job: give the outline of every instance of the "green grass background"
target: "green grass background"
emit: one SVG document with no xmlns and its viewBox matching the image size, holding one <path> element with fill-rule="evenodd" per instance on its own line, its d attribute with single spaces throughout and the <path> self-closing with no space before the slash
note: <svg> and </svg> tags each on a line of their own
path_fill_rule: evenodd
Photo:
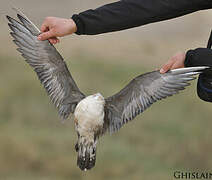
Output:
<svg viewBox="0 0 212 180">
<path fill-rule="evenodd" d="M 156 103 L 149 109 L 139 116 L 132 122 L 126 125 L 116 134 L 106 136 L 100 139 L 98 146 L 97 159 L 96 167 L 90 171 L 86 172 L 80 171 L 76 165 L 76 152 L 73 150 L 76 139 L 73 120 L 69 119 L 63 124 L 60 120 L 54 107 L 50 103 L 47 95 L 29 66 L 23 61 L 22 57 L 0 57 L 0 71 L 3 76 L 0 76 L 1 87 L 0 94 L 0 179 L 7 180 L 33 180 L 37 179 L 41 180 L 96 179 L 112 179 L 116 180 L 127 179 L 162 179 L 174 179 L 173 174 L 175 170 L 194 171 L 210 171 L 212 166 L 211 151 L 212 153 L 211 130 L 212 123 L 211 114 L 211 104 L 199 101 L 195 93 L 195 82 L 182 93 L 178 95 Z M 100 61 L 92 57 L 79 55 L 75 59 L 67 61 L 68 66 L 82 91 L 91 94 L 96 92 L 100 92 L 106 97 L 116 92 L 135 76 L 153 69 L 139 64 L 137 65 L 122 64 L 115 62 Z"/>
</svg>

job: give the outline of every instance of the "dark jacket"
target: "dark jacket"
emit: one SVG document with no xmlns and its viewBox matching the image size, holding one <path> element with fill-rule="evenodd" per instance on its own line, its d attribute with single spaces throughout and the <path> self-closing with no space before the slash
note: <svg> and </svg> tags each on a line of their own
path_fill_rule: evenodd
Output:
<svg viewBox="0 0 212 180">
<path fill-rule="evenodd" d="M 173 18 L 188 14 L 200 10 L 208 9 L 212 8 L 212 0 L 123 0 L 105 5 L 93 10 L 91 9 L 72 16 L 72 18 L 75 22 L 77 26 L 77 30 L 76 34 L 81 35 L 81 34 L 92 35 L 109 32 L 122 30 L 143 25 L 150 23 L 156 22 Z"/>
<path fill-rule="evenodd" d="M 186 55 L 185 65 L 186 67 L 201 66 L 208 66 L 212 67 L 212 50 L 209 48 L 198 48 L 194 50 L 189 50 Z M 210 70 L 206 70 L 203 74 L 201 74 L 198 79 L 197 89 L 197 93 L 200 98 L 201 99 L 208 102 L 212 102 L 212 69 L 208 69 Z"/>
<path fill-rule="evenodd" d="M 108 4 L 93 10 L 91 9 L 72 16 L 72 18 L 75 22 L 77 26 L 77 30 L 76 34 L 81 35 L 92 35 L 109 32 L 122 30 L 160 21 L 169 19 L 177 17 L 201 10 L 208 9 L 212 8 L 212 0 L 123 0 Z M 193 50 L 189 50 L 186 55 L 185 66 L 189 67 L 192 66 L 200 66 L 207 65 L 212 67 L 212 51 L 209 47 L 207 48 L 200 48 Z M 211 70 L 199 76 L 197 90 L 199 97 L 203 100 L 210 102 L 212 102 L 212 72 Z M 210 41 L 212 45 L 212 40 Z"/>
</svg>

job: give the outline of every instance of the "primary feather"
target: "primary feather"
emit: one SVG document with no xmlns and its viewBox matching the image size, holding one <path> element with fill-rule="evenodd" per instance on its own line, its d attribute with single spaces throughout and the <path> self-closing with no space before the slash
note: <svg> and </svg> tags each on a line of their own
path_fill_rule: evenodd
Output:
<svg viewBox="0 0 212 180">
<path fill-rule="evenodd" d="M 62 57 L 55 48 L 54 46 L 49 43 L 49 41 L 40 41 L 36 39 L 40 32 L 37 27 L 33 24 L 29 20 L 18 14 L 17 16 L 20 22 L 8 16 L 7 17 L 9 21 L 9 26 L 12 31 L 11 34 L 14 39 L 14 43 L 18 46 L 18 50 L 22 55 L 25 59 L 28 64 L 33 68 L 37 75 L 40 81 L 43 85 L 47 92 L 51 100 L 58 110 L 59 114 L 62 119 L 66 119 L 70 113 L 73 113 L 75 108 L 79 101 L 86 97 L 80 91 L 73 79 Z"/>
<path fill-rule="evenodd" d="M 111 132 L 115 132 L 121 128 L 125 124 L 133 119 L 149 107 L 155 102 L 157 101 L 173 95 L 184 89 L 189 85 L 188 81 L 195 79 L 194 75 L 200 74 L 206 67 L 193 67 L 189 68 L 183 68 L 170 71 L 162 75 L 159 71 L 155 71 L 141 75 L 135 78 L 126 86 L 122 90 L 116 94 L 106 99 L 106 105 L 105 109 L 106 113 L 105 118 L 105 127 Z"/>
</svg>

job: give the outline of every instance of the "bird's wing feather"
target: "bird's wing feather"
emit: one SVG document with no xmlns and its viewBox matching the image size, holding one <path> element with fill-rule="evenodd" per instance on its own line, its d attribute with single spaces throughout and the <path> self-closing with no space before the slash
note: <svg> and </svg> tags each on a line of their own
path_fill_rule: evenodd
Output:
<svg viewBox="0 0 212 180">
<path fill-rule="evenodd" d="M 142 112 L 149 107 L 155 102 L 157 101 L 173 95 L 184 89 L 185 87 L 189 85 L 188 81 L 195 79 L 194 75 L 201 73 L 201 71 L 208 67 L 192 67 L 190 68 L 183 68 L 170 71 L 164 74 L 160 74 L 160 72 L 156 71 L 144 74 L 139 76 L 134 79 L 118 93 L 106 99 L 105 112 L 105 129 L 112 133 L 120 129 L 124 124 L 133 119 Z"/>
<path fill-rule="evenodd" d="M 67 67 L 65 62 L 54 46 L 49 43 L 49 41 L 41 41 L 37 40 L 37 37 L 40 33 L 39 29 L 27 19 L 21 15 L 17 15 L 20 22 L 8 16 L 7 17 L 9 21 L 9 26 L 12 31 L 11 34 L 14 39 L 14 43 L 18 46 L 18 50 L 22 55 L 25 59 L 28 64 L 33 68 L 37 75 L 40 81 L 46 90 L 51 100 L 58 110 L 59 114 L 62 119 L 66 119 L 70 113 L 73 113 L 77 103 L 85 97 L 83 93 L 81 93 L 75 82 L 72 77 Z"/>
</svg>

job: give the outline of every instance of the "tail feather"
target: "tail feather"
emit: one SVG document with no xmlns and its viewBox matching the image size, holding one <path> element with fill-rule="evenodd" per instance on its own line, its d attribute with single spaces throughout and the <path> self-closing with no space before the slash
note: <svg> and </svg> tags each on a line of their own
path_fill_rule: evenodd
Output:
<svg viewBox="0 0 212 180">
<path fill-rule="evenodd" d="M 81 170 L 85 171 L 90 169 L 94 167 L 95 166 L 96 158 L 96 147 L 97 141 L 93 142 L 87 143 L 82 143 L 76 144 L 75 148 L 78 153 L 77 161 L 77 165 Z"/>
</svg>

